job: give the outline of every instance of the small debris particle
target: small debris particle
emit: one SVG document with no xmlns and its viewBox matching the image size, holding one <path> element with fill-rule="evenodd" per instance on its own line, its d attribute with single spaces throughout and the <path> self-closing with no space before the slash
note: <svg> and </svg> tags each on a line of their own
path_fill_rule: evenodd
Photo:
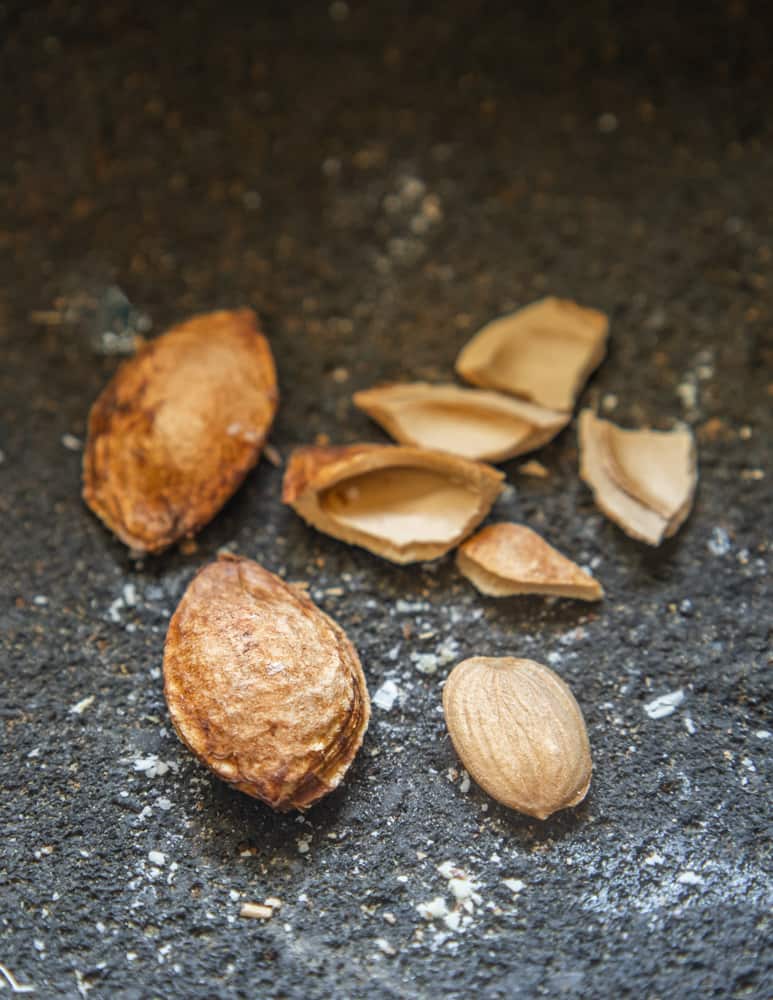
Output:
<svg viewBox="0 0 773 1000">
<path fill-rule="evenodd" d="M 331 371 L 331 377 L 334 382 L 338 384 L 342 384 L 348 381 L 350 376 L 350 373 L 348 369 L 344 367 L 337 367 Z"/>
<path fill-rule="evenodd" d="M 448 907 L 444 898 L 439 896 L 427 902 L 418 904 L 416 908 L 419 913 L 425 920 L 430 921 L 444 918 L 448 913 Z"/>
<path fill-rule="evenodd" d="M 393 957 L 397 954 L 396 950 L 388 940 L 384 938 L 377 938 L 375 942 L 380 951 L 388 956 Z"/>
<path fill-rule="evenodd" d="M 522 880 L 515 878 L 502 879 L 504 885 L 514 894 L 518 894 L 525 888 L 525 884 Z"/>
<path fill-rule="evenodd" d="M 427 675 L 434 675 L 437 671 L 438 663 L 438 659 L 435 654 L 427 653 L 414 653 L 410 654 L 414 662 L 416 669 L 421 673 Z"/>
<path fill-rule="evenodd" d="M 460 783 L 459 788 L 462 793 L 466 795 L 469 791 L 471 786 L 471 782 L 470 777 L 467 771 L 463 771 L 462 776 Z"/>
<path fill-rule="evenodd" d="M 755 468 L 751 469 L 743 469 L 741 472 L 741 478 L 746 481 L 760 481 L 765 478 L 765 473 L 763 469 L 759 468 Z"/>
<path fill-rule="evenodd" d="M 277 448 L 271 444 L 266 444 L 263 449 L 263 453 L 269 463 L 275 467 L 280 467 L 282 463 L 281 455 Z"/>
<path fill-rule="evenodd" d="M 137 593 L 135 585 L 130 582 L 124 585 L 122 593 L 124 602 L 127 607 L 134 607 L 137 603 Z"/>
<path fill-rule="evenodd" d="M 606 412 L 611 412 L 615 410 L 619 401 L 617 395 L 610 393 L 604 395 L 601 401 L 601 407 Z"/>
<path fill-rule="evenodd" d="M 685 695 L 683 689 L 679 689 L 658 697 L 647 703 L 644 707 L 645 713 L 652 719 L 656 720 L 671 715 L 679 706 L 684 701 Z"/>
<path fill-rule="evenodd" d="M 36 991 L 36 987 L 32 985 L 19 983 L 14 976 L 6 966 L 0 963 L 0 973 L 10 987 L 12 993 L 32 993 Z"/>
<path fill-rule="evenodd" d="M 719 557 L 727 555 L 731 550 L 731 543 L 730 538 L 726 530 L 716 525 L 712 531 L 711 537 L 707 545 L 708 549 L 714 556 Z"/>
<path fill-rule="evenodd" d="M 269 920 L 273 915 L 273 911 L 272 907 L 262 904 L 247 902 L 242 904 L 238 915 L 243 918 Z"/>
<path fill-rule="evenodd" d="M 700 885 L 704 884 L 703 878 L 698 874 L 689 870 L 685 870 L 678 875 L 676 879 L 678 883 L 686 885 Z"/>
<path fill-rule="evenodd" d="M 652 850 L 643 860 L 643 864 L 650 866 L 658 866 L 664 864 L 664 857 L 656 850 Z"/>
<path fill-rule="evenodd" d="M 549 470 L 541 463 L 536 460 L 530 460 L 519 466 L 519 472 L 524 475 L 537 478 L 548 478 L 550 474 Z"/>
<path fill-rule="evenodd" d="M 739 431 L 739 437 L 743 440 L 750 440 L 752 436 L 752 428 L 746 424 L 745 426 L 741 427 Z"/>
<path fill-rule="evenodd" d="M 685 729 L 689 735 L 694 735 L 697 730 L 697 728 L 695 724 L 690 716 L 685 716 L 683 722 Z"/>
<path fill-rule="evenodd" d="M 309 853 L 310 847 L 311 835 L 297 837 L 296 842 L 298 851 L 301 855 L 305 855 Z"/>
<path fill-rule="evenodd" d="M 396 923 L 396 918 L 394 914 L 386 910 L 383 914 L 383 918 L 389 925 L 394 926 Z"/>
<path fill-rule="evenodd" d="M 697 387 L 694 383 L 685 381 L 677 386 L 676 392 L 683 406 L 687 410 L 694 410 L 697 402 Z"/>
<path fill-rule="evenodd" d="M 163 811 L 168 811 L 172 808 L 173 804 L 171 800 L 165 797 L 159 797 L 155 803 L 157 807 Z"/>
<path fill-rule="evenodd" d="M 49 601 L 48 597 L 41 595 L 35 595 L 33 598 L 33 604 L 37 606 L 44 606 L 48 605 Z"/>
<path fill-rule="evenodd" d="M 765 730 L 757 730 L 754 735 L 757 739 L 764 740 L 768 740 L 773 738 L 773 734 L 769 731 Z"/>
<path fill-rule="evenodd" d="M 392 680 L 386 680 L 379 688 L 372 699 L 373 703 L 385 711 L 390 711 L 399 695 L 400 690 L 397 684 Z"/>
<path fill-rule="evenodd" d="M 134 770 L 143 772 L 149 777 L 160 777 L 165 775 L 171 768 L 176 770 L 178 765 L 172 762 L 162 761 L 155 755 L 151 755 L 146 758 L 138 758 L 133 761 Z"/>
<path fill-rule="evenodd" d="M 151 850 L 148 854 L 148 860 L 154 865 L 162 868 L 166 862 L 166 857 L 164 853 L 156 850 Z"/>
<path fill-rule="evenodd" d="M 272 896 L 265 899 L 263 904 L 270 907 L 274 910 L 281 908 L 283 904 L 281 899 L 277 897 Z"/>
<path fill-rule="evenodd" d="M 95 695 L 89 695 L 77 703 L 71 706 L 69 710 L 70 714 L 81 715 L 95 702 Z"/>
<path fill-rule="evenodd" d="M 607 112 L 600 115 L 597 120 L 597 127 L 599 132 L 603 134 L 610 134 L 616 131 L 619 123 L 616 115 L 610 112 Z"/>
<path fill-rule="evenodd" d="M 62 434 L 61 441 L 62 445 L 68 450 L 75 452 L 81 451 L 83 447 L 83 443 L 81 439 L 74 435 L 69 433 Z"/>
</svg>

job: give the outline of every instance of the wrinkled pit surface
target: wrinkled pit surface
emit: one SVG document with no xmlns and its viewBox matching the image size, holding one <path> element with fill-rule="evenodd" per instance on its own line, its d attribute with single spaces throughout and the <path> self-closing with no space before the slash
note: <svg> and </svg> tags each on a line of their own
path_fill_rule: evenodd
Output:
<svg viewBox="0 0 773 1000">
<path fill-rule="evenodd" d="M 443 403 L 423 402 L 406 407 L 400 419 L 407 432 L 424 446 L 452 451 L 464 457 L 475 458 L 482 454 L 506 450 L 531 432 L 531 426 L 527 421 L 492 410 L 486 410 L 476 407 Z"/>
<path fill-rule="evenodd" d="M 342 524 L 368 534 L 388 539 L 397 546 L 417 541 L 428 543 L 448 543 L 455 539 L 478 510 L 478 496 L 469 489 L 436 472 L 408 467 L 397 467 L 375 470 L 342 481 L 320 495 L 320 506 L 327 515 Z"/>
</svg>

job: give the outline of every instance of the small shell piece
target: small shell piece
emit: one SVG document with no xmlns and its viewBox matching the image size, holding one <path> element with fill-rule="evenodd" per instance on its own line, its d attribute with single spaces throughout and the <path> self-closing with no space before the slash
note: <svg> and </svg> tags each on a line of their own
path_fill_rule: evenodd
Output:
<svg viewBox="0 0 773 1000">
<path fill-rule="evenodd" d="M 292 506 L 301 517 L 319 530 L 400 564 L 433 559 L 445 554 L 476 528 L 502 490 L 502 474 L 488 465 L 463 459 L 444 452 L 404 446 L 359 444 L 341 447 L 307 447 L 296 450 L 290 458 L 284 479 L 283 501 Z"/>
<path fill-rule="evenodd" d="M 369 720 L 370 704 L 365 680 L 356 651 L 341 628 L 301 593 L 253 561 L 228 555 L 202 569 L 189 585 L 170 623 L 164 651 L 164 690 L 172 721 L 180 738 L 200 760 L 224 781 L 280 811 L 305 808 L 340 784 L 361 743 Z"/>
<path fill-rule="evenodd" d="M 604 357 L 609 326 L 607 316 L 596 310 L 582 307 L 571 301 L 548 297 L 491 322 L 482 328 L 460 352 L 456 364 L 458 374 L 472 384 L 509 393 L 532 401 L 541 406 L 560 411 L 572 411 L 577 395 L 587 379 Z"/>
<path fill-rule="evenodd" d="M 526 594 L 551 595 L 589 601 L 601 600 L 604 590 L 596 580 L 546 542 L 541 536 L 524 525 L 509 523 L 499 523 L 487 526 L 463 543 L 457 553 L 457 564 L 460 571 L 481 592 L 490 596 L 501 597 Z"/>
<path fill-rule="evenodd" d="M 550 669 L 536 662 L 508 657 L 500 658 L 475 657 L 458 664 L 450 674 L 443 691 L 443 707 L 450 736 L 463 765 L 478 784 L 489 794 L 504 805 L 540 819 L 545 819 L 558 810 L 578 804 L 586 795 L 590 784 L 592 765 L 587 733 L 581 710 L 567 685 Z"/>
<path fill-rule="evenodd" d="M 667 432 L 648 430 L 629 431 L 599 418 L 590 410 L 584 410 L 579 417 L 580 475 L 593 491 L 596 502 L 602 511 L 631 537 L 655 546 L 676 533 L 690 512 L 697 482 L 697 463 L 694 439 L 689 429 L 683 428 Z"/>
<path fill-rule="evenodd" d="M 553 438 L 568 423 L 569 415 L 483 390 L 464 388 L 451 384 L 432 384 L 421 382 L 380 387 L 356 393 L 353 398 L 355 405 L 377 422 L 396 440 L 402 443 L 447 451 L 469 459 L 499 462 L 540 447 Z"/>
<path fill-rule="evenodd" d="M 158 337 L 121 365 L 92 407 L 84 456 L 83 495 L 87 504 L 126 545 L 141 552 L 159 552 L 182 538 L 192 536 L 215 515 L 257 462 L 278 405 L 276 372 L 269 344 L 258 328 L 255 315 L 250 308 L 195 316 Z"/>
</svg>

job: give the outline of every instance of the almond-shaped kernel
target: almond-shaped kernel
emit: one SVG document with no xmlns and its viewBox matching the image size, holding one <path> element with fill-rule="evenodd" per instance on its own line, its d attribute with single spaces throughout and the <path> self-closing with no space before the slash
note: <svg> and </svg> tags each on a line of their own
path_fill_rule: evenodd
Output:
<svg viewBox="0 0 773 1000">
<path fill-rule="evenodd" d="M 164 649 L 164 690 L 172 722 L 182 742 L 218 777 L 280 811 L 305 808 L 338 786 L 358 751 L 369 720 L 370 704 L 365 680 L 356 651 L 341 628 L 299 591 L 251 560 L 228 555 L 202 569 L 191 582 L 171 620 Z"/>
<path fill-rule="evenodd" d="M 558 810 L 576 805 L 585 798 L 590 784 L 592 767 L 589 743 L 582 713 L 568 686 L 550 669 L 533 661 L 508 657 L 501 658 L 473 657 L 458 664 L 450 674 L 443 691 L 443 706 L 449 734 L 462 763 L 473 778 L 487 793 L 504 805 L 543 820 Z"/>
<path fill-rule="evenodd" d="M 460 542 L 483 520 L 502 488 L 503 475 L 490 466 L 438 451 L 405 446 L 359 444 L 340 447 L 307 447 L 296 450 L 290 457 L 284 480 L 283 498 L 305 521 L 326 534 L 361 547 L 399 564 L 440 557 Z"/>
<path fill-rule="evenodd" d="M 600 419 L 590 410 L 584 410 L 579 417 L 580 476 L 593 490 L 595 500 L 600 509 L 630 536 L 654 546 L 676 533 L 690 512 L 697 483 L 697 463 L 694 439 L 690 429 L 679 428 L 669 432 L 646 430 L 625 430 L 606 420 Z"/>
<path fill-rule="evenodd" d="M 84 460 L 83 495 L 87 504 L 128 547 L 141 552 L 158 552 L 201 529 L 233 494 L 259 458 L 278 405 L 278 392 L 274 362 L 267 339 L 260 332 L 252 309 L 200 314 L 170 329 L 123 363 L 91 408 Z"/>
<path fill-rule="evenodd" d="M 420 382 L 379 387 L 355 393 L 353 400 L 356 406 L 365 412 L 400 443 L 447 451 L 469 459 L 498 462 L 541 447 L 562 430 L 569 420 L 569 414 L 550 410 L 527 402 L 484 390 L 464 388 L 451 384 L 433 384 Z"/>
<path fill-rule="evenodd" d="M 497 523 L 484 528 L 462 544 L 457 553 L 457 565 L 460 571 L 480 591 L 488 596 L 501 597 L 517 595 L 550 595 L 589 601 L 601 600 L 604 592 L 599 582 L 562 554 L 527 526 L 513 523 Z"/>
<path fill-rule="evenodd" d="M 596 310 L 580 306 L 572 301 L 548 297 L 491 322 L 482 328 L 460 352 L 456 364 L 458 374 L 472 384 L 509 393 L 548 408 L 563 411 L 572 411 L 577 396 L 585 382 L 604 357 L 609 326 L 607 316 Z"/>
</svg>

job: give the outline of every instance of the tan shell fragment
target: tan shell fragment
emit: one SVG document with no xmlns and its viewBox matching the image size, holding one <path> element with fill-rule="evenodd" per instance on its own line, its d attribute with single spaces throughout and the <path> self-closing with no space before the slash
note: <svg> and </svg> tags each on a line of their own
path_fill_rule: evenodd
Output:
<svg viewBox="0 0 773 1000">
<path fill-rule="evenodd" d="M 561 411 L 572 411 L 577 395 L 587 379 L 604 357 L 609 326 L 607 316 L 596 310 L 582 307 L 571 301 L 548 297 L 491 322 L 482 328 L 460 352 L 456 364 L 457 373 L 467 381 L 479 386 L 509 393 L 532 401 L 541 406 Z"/>
<path fill-rule="evenodd" d="M 365 680 L 357 654 L 343 630 L 304 595 L 253 561 L 233 556 L 225 556 L 201 570 L 188 587 L 170 623 L 164 651 L 164 691 L 174 727 L 182 741 L 218 777 L 280 811 L 305 808 L 337 786 L 357 753 L 369 720 L 370 704 Z"/>
<path fill-rule="evenodd" d="M 362 444 L 340 447 L 307 447 L 296 450 L 290 458 L 284 479 L 283 502 L 290 504 L 303 519 L 323 532 L 400 564 L 440 557 L 460 542 L 483 520 L 502 488 L 502 474 L 488 465 L 463 459 L 443 452 L 404 446 Z"/>
<path fill-rule="evenodd" d="M 540 535 L 523 525 L 508 523 L 499 523 L 486 527 L 462 544 L 457 553 L 457 564 L 460 571 L 481 593 L 496 597 L 530 594 L 559 596 L 588 601 L 601 600 L 604 590 L 596 580 L 546 542 Z"/>
<path fill-rule="evenodd" d="M 87 504 L 126 545 L 141 552 L 158 552 L 184 537 L 190 537 L 206 524 L 230 497 L 259 458 L 279 401 L 275 368 L 269 344 L 258 328 L 255 315 L 249 308 L 194 316 L 154 340 L 121 366 L 91 408 L 83 473 L 83 495 Z"/>
<path fill-rule="evenodd" d="M 420 382 L 382 387 L 359 392 L 353 396 L 354 403 L 401 443 L 447 451 L 469 459 L 498 462 L 540 447 L 548 442 L 567 424 L 570 415 L 553 411 L 489 391 L 463 388 L 450 384 L 432 384 Z"/>
<path fill-rule="evenodd" d="M 655 546 L 676 533 L 690 512 L 697 482 L 697 463 L 694 439 L 688 428 L 665 432 L 649 430 L 628 431 L 598 417 L 590 410 L 584 410 L 579 417 L 580 476 L 592 489 L 597 504 L 603 512 L 633 538 Z"/>
<path fill-rule="evenodd" d="M 576 805 L 585 798 L 590 784 L 592 765 L 587 732 L 581 711 L 569 688 L 553 671 L 536 662 L 508 657 L 500 658 L 475 657 L 458 664 L 450 674 L 443 691 L 443 705 L 448 729 L 454 746 L 464 766 L 476 782 L 490 795 L 505 806 L 544 820 L 558 810 Z"/>
</svg>

